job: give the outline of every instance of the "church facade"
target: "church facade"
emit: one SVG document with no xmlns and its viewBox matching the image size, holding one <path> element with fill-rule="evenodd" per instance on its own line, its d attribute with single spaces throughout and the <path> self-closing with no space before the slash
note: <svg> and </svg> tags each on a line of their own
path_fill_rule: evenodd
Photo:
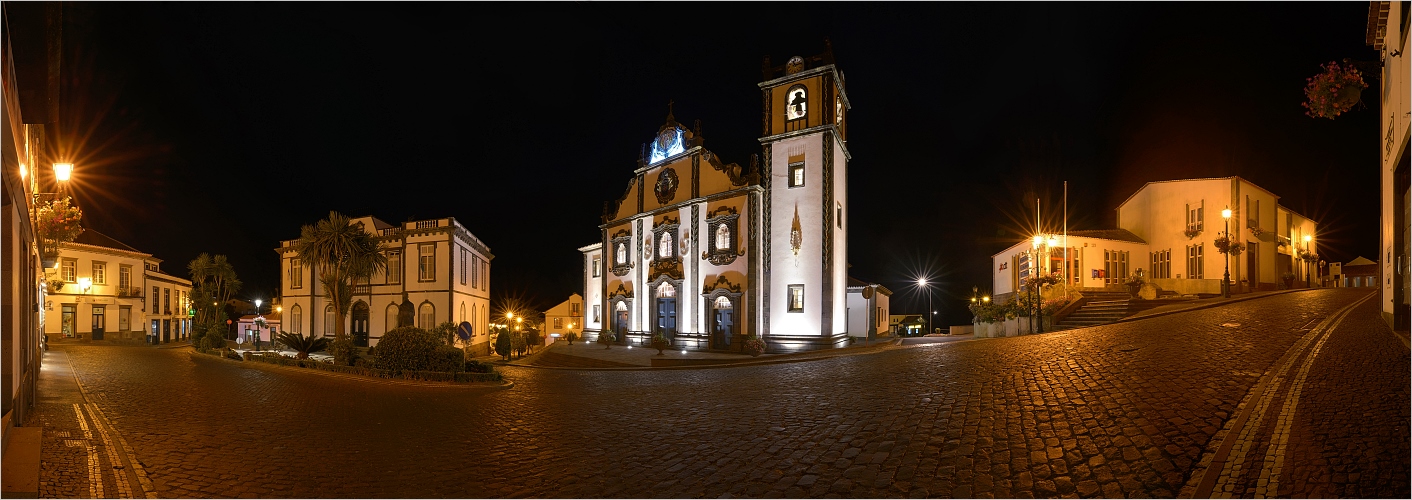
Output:
<svg viewBox="0 0 1412 500">
<path fill-rule="evenodd" d="M 605 330 L 614 334 L 618 342 L 641 346 L 660 333 L 681 349 L 738 351 L 746 335 L 760 335 L 773 353 L 839 347 L 848 344 L 847 209 L 847 167 L 851 157 L 846 146 L 848 100 L 843 75 L 835 66 L 830 48 L 821 55 L 791 58 L 784 66 L 772 66 L 766 58 L 763 81 L 757 84 L 762 94 L 761 153 L 744 166 L 727 162 L 704 147 L 699 124 L 688 130 L 670 113 L 650 144 L 644 145 L 629 185 L 620 197 L 605 204 L 601 228 L 601 241 L 581 248 L 585 267 L 585 338 L 594 339 Z"/>
</svg>

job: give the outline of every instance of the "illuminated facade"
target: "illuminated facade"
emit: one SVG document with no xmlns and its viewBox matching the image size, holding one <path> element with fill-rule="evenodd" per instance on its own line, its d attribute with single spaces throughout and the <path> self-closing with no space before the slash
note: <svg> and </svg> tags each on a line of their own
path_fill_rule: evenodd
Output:
<svg viewBox="0 0 1412 500">
<path fill-rule="evenodd" d="M 162 272 L 160 260 L 90 228 L 84 230 L 73 242 L 60 245 L 57 266 L 46 271 L 49 288 L 44 304 L 45 332 L 51 339 L 70 338 L 93 340 L 125 340 L 167 343 L 190 338 L 190 281 Z"/>
<path fill-rule="evenodd" d="M 352 305 L 348 315 L 342 318 L 350 338 L 359 346 L 375 346 L 383 334 L 397 327 L 400 307 L 405 301 L 412 305 L 414 326 L 429 329 L 444 322 L 470 323 L 472 334 L 468 342 L 482 353 L 489 353 L 490 262 L 494 258 L 487 246 L 453 218 L 412 221 L 394 225 L 370 216 L 352 219 L 376 238 L 388 262 L 387 270 L 375 275 L 365 283 L 355 284 Z M 286 240 L 276 249 L 281 261 L 281 327 L 285 331 L 317 336 L 334 337 L 337 315 L 317 278 L 317 270 L 303 262 L 294 248 L 295 240 Z"/>
<path fill-rule="evenodd" d="M 1112 287 L 1121 290 L 1126 280 L 1142 268 L 1146 280 L 1165 290 L 1183 294 L 1219 294 L 1226 267 L 1225 255 L 1218 252 L 1214 242 L 1228 227 L 1221 211 L 1230 208 L 1229 231 L 1246 249 L 1228 260 L 1233 292 L 1279 289 L 1287 275 L 1298 276 L 1298 286 L 1303 286 L 1307 275 L 1314 285 L 1321 281 L 1318 261 L 1299 258 L 1306 253 L 1318 254 L 1317 222 L 1278 204 L 1279 197 L 1240 177 L 1148 182 L 1118 207 L 1118 229 L 1069 231 L 1066 240 L 1060 232 L 1046 233 L 1037 249 L 1032 240 L 1023 241 L 992 256 L 993 293 L 998 299 L 1019 289 L 1019 284 L 1031 274 L 1066 273 L 1073 286 L 1090 289 Z"/>
<path fill-rule="evenodd" d="M 620 343 L 644 344 L 659 333 L 683 349 L 739 350 L 744 335 L 759 334 L 775 352 L 841 347 L 848 344 L 847 214 L 847 124 L 844 118 L 849 106 L 843 75 L 834 64 L 831 48 L 816 57 L 793 57 L 783 66 L 771 66 L 767 58 L 762 83 L 762 156 L 753 157 L 748 167 L 725 162 L 703 146 L 699 125 L 688 130 L 670 113 L 651 144 L 643 147 L 634 175 L 623 195 L 605 206 L 600 242 L 582 248 L 585 268 L 585 337 L 595 339 L 601 331 L 613 331 Z"/>
<path fill-rule="evenodd" d="M 1412 89 L 1407 62 L 1409 19 L 1409 6 L 1407 2 L 1370 1 L 1365 42 L 1378 51 L 1381 66 L 1379 119 L 1378 144 L 1381 207 L 1380 242 L 1380 300 L 1383 319 L 1396 330 L 1405 331 L 1409 328 L 1409 316 L 1412 312 L 1412 177 L 1409 173 L 1409 145 L 1412 141 L 1412 103 Z"/>
</svg>

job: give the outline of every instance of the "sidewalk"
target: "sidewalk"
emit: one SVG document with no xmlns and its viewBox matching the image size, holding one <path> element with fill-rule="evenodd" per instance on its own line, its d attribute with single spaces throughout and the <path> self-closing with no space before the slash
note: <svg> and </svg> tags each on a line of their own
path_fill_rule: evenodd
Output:
<svg viewBox="0 0 1412 500">
<path fill-rule="evenodd" d="M 536 348 L 533 354 L 528 354 L 524 357 L 505 361 L 498 355 L 476 357 L 476 361 L 503 366 L 515 366 L 543 368 L 607 369 L 635 369 L 654 368 L 658 369 L 719 367 L 746 364 L 758 364 L 788 362 L 827 358 L 875 352 L 899 345 L 896 338 L 886 337 L 866 342 L 857 342 L 845 348 L 778 354 L 763 354 L 755 358 L 745 354 L 705 351 L 664 350 L 662 355 L 657 355 L 657 349 L 643 346 L 629 346 L 614 344 L 610 349 L 593 342 L 576 342 L 570 346 L 565 340 Z M 574 361 L 591 360 L 606 362 L 614 366 L 589 367 Z"/>
<path fill-rule="evenodd" d="M 1126 322 L 1215 307 L 1232 303 L 1263 298 L 1276 295 L 1314 290 L 1318 290 L 1320 288 L 1301 288 L 1295 289 L 1259 292 L 1253 292 L 1234 294 L 1229 298 L 1221 297 L 1215 297 L 1204 299 L 1193 299 L 1173 304 L 1165 305 L 1142 311 L 1133 315 L 1123 318 L 1113 323 L 1121 323 Z"/>
</svg>

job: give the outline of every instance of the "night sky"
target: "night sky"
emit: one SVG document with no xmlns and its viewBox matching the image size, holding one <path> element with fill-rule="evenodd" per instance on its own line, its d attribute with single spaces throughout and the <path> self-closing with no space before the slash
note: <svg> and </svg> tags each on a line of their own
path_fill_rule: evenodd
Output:
<svg viewBox="0 0 1412 500">
<path fill-rule="evenodd" d="M 165 260 L 164 270 L 185 277 L 187 262 L 201 252 L 228 255 L 245 284 L 244 298 L 270 298 L 280 283 L 275 247 L 332 210 L 396 222 L 452 215 L 492 248 L 492 298 L 518 297 L 547 308 L 582 287 L 580 246 L 596 242 L 603 203 L 621 195 L 632 175 L 640 146 L 654 137 L 673 99 L 678 122 L 701 121 L 705 147 L 728 161 L 746 165 L 759 148 L 761 59 L 818 55 L 829 37 L 850 98 L 850 275 L 894 289 L 893 313 L 922 312 L 927 297 L 907 285 L 925 272 L 942 285 L 934 293 L 940 325 L 970 322 L 964 307 L 973 286 L 990 287 L 989 256 L 1031 234 L 1037 195 L 1050 229 L 1059 230 L 1063 180 L 1069 181 L 1069 229 L 1113 228 L 1116 206 L 1147 181 L 1239 175 L 1281 196 L 1281 205 L 1320 221 L 1322 253 L 1330 262 L 1377 256 L 1378 79 L 1369 74 L 1364 106 L 1333 121 L 1304 116 L 1302 87 L 1328 60 L 1376 60 L 1365 40 L 1367 3 L 985 3 L 981 4 L 527 3 L 66 3 L 60 149 L 77 160 L 74 193 L 91 227 Z"/>
</svg>

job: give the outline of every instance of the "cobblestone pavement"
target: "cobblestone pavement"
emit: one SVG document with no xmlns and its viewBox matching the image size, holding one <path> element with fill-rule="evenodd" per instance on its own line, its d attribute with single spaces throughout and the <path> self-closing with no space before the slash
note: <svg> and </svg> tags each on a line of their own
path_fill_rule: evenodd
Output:
<svg viewBox="0 0 1412 500">
<path fill-rule="evenodd" d="M 1370 300 L 1354 308 L 1334 329 L 1332 318 L 1367 292 L 1334 288 L 1287 294 L 1140 321 L 1041 335 L 894 348 L 869 354 L 793 363 L 694 370 L 584 371 L 505 367 L 512 390 L 380 383 L 141 347 L 61 345 L 86 389 L 87 408 L 43 406 L 40 418 L 47 425 L 41 497 L 119 496 L 108 485 L 96 496 L 84 472 L 89 454 L 47 441 L 59 432 L 80 433 L 76 415 L 97 415 L 112 439 L 125 441 L 134 467 L 145 471 L 146 483 L 127 473 L 133 496 L 184 497 L 1169 497 L 1196 492 L 1224 445 L 1241 436 L 1233 423 L 1259 403 L 1281 365 L 1291 365 L 1245 448 L 1250 470 L 1263 470 L 1271 443 L 1285 435 L 1275 496 L 1409 497 L 1409 352 L 1381 323 Z M 1254 496 L 1261 475 L 1228 478 L 1241 487 L 1233 496 Z M 1331 333 L 1310 338 L 1320 323 Z"/>
</svg>

